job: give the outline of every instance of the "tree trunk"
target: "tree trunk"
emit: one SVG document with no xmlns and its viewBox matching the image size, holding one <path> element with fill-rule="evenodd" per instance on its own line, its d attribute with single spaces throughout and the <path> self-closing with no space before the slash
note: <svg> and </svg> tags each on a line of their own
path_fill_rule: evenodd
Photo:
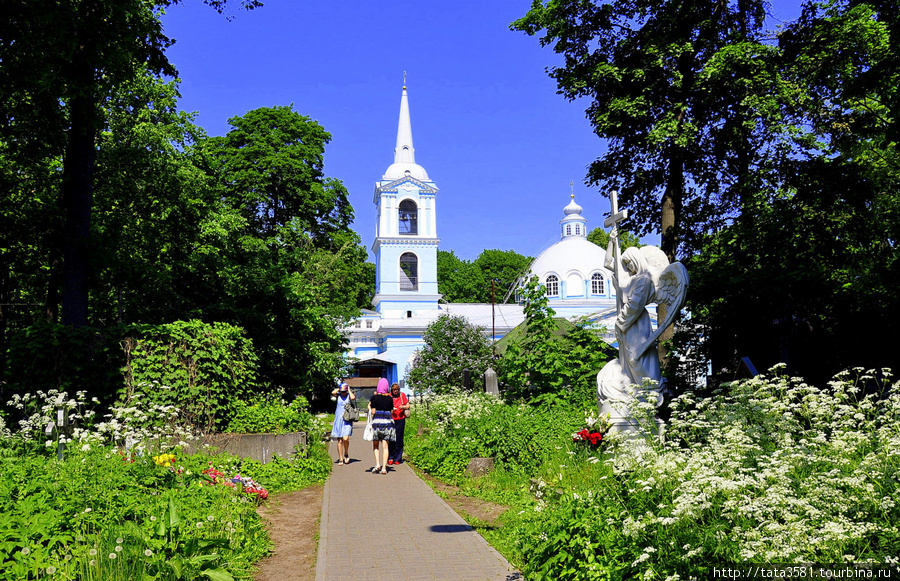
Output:
<svg viewBox="0 0 900 581">
<path fill-rule="evenodd" d="M 65 217 L 63 241 L 62 322 L 67 325 L 84 326 L 88 324 L 88 278 L 93 178 L 95 163 L 94 99 L 89 95 L 82 94 L 73 98 L 71 104 L 71 125 L 67 141 L 62 188 L 62 195 Z M 75 74 L 92 75 L 91 68 L 81 65 Z M 90 77 L 82 86 L 87 87 L 91 85 L 92 78 Z"/>
<path fill-rule="evenodd" d="M 670 263 L 675 262 L 678 242 L 678 225 L 683 197 L 684 179 L 684 171 L 683 150 L 677 146 L 671 146 L 669 153 L 669 168 L 666 187 L 661 202 L 661 249 L 666 255 Z M 659 336 L 658 351 L 661 366 L 665 367 L 668 360 L 669 350 L 665 344 L 674 336 L 674 326 L 670 326 Z M 666 315 L 666 307 L 663 303 L 657 306 L 657 321 L 662 321 Z"/>
</svg>

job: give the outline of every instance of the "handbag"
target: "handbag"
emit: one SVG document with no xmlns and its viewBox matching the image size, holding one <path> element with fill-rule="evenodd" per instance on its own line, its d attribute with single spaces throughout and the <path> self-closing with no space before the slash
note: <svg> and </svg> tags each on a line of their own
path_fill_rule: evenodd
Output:
<svg viewBox="0 0 900 581">
<path fill-rule="evenodd" d="M 373 441 L 374 437 L 374 429 L 370 419 L 367 423 L 363 435 L 363 439 L 366 441 Z"/>
<path fill-rule="evenodd" d="M 359 411 L 355 401 L 354 400 L 350 400 L 347 405 L 345 405 L 343 413 L 343 420 L 349 422 L 355 422 L 359 420 Z"/>
</svg>

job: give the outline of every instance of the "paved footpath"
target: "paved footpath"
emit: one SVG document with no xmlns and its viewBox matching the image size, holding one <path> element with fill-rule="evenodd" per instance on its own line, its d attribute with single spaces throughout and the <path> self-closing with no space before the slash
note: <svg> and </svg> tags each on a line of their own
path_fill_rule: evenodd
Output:
<svg viewBox="0 0 900 581">
<path fill-rule="evenodd" d="M 387 476 L 368 472 L 374 465 L 372 444 L 361 439 L 365 424 L 362 420 L 355 427 L 350 446 L 351 465 L 343 466 L 333 464 L 334 469 L 324 489 L 316 572 L 316 581 L 510 581 L 523 579 L 502 556 L 494 549 L 405 464 L 390 466 Z M 337 458 L 336 445 L 332 442 L 330 449 L 332 460 Z"/>
</svg>

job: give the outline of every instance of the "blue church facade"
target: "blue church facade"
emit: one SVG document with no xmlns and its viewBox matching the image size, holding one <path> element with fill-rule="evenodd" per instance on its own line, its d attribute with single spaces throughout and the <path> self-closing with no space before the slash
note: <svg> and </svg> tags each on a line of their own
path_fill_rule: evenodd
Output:
<svg viewBox="0 0 900 581">
<path fill-rule="evenodd" d="M 348 328 L 345 349 L 359 376 L 349 380 L 355 387 L 373 387 L 381 376 L 404 385 L 406 373 L 418 349 L 424 346 L 423 336 L 428 325 L 444 314 L 459 315 L 490 333 L 494 329 L 493 340 L 498 340 L 524 321 L 523 307 L 517 304 L 441 303 L 437 277 L 438 223 L 437 214 L 438 188 L 421 165 L 415 162 L 407 89 L 403 86 L 394 161 L 376 184 L 373 201 L 376 206 L 376 232 L 372 250 L 376 258 L 376 290 L 372 310 L 366 310 Z M 587 222 L 573 196 L 559 224 L 561 240 L 539 254 L 530 269 L 530 275 L 538 276 L 546 290 L 550 305 L 559 317 L 574 319 L 586 317 L 597 325 L 612 329 L 616 316 L 615 294 L 611 284 L 611 272 L 606 268 L 606 251 L 588 241 Z M 610 333 L 603 336 L 612 343 L 615 339 Z"/>
</svg>

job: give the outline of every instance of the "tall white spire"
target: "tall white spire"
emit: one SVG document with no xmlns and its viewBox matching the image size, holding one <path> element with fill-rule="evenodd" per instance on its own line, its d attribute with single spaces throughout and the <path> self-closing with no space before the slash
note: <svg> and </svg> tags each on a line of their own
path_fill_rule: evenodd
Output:
<svg viewBox="0 0 900 581">
<path fill-rule="evenodd" d="M 385 173 L 384 178 L 391 180 L 408 176 L 422 180 L 429 180 L 427 174 L 423 168 L 415 162 L 407 89 L 404 72 L 404 82 L 402 90 L 396 145 L 394 152 L 394 162 Z"/>
<path fill-rule="evenodd" d="M 394 161 L 396 163 L 415 163 L 411 126 L 408 101 L 407 88 L 405 82 L 402 91 L 400 112 Z"/>
</svg>

